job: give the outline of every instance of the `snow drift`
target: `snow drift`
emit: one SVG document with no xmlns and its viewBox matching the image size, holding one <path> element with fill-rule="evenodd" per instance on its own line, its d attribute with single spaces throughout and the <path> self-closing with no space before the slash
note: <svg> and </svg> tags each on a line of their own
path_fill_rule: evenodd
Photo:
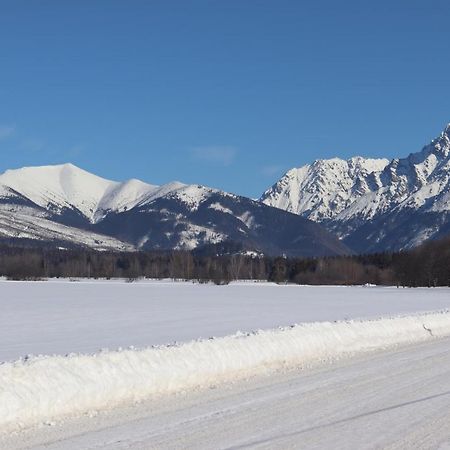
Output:
<svg viewBox="0 0 450 450">
<path fill-rule="evenodd" d="M 288 367 L 309 365 L 319 361 L 330 360 L 362 352 L 403 344 L 419 342 L 450 335 L 450 311 L 411 316 L 362 321 L 332 322 L 321 322 L 297 325 L 287 328 L 238 334 L 222 338 L 191 342 L 172 346 L 102 352 L 92 355 L 45 356 L 0 364 L 0 430 L 6 432 L 61 418 L 111 408 L 121 404 L 139 401 L 154 396 L 217 384 Z"/>
</svg>

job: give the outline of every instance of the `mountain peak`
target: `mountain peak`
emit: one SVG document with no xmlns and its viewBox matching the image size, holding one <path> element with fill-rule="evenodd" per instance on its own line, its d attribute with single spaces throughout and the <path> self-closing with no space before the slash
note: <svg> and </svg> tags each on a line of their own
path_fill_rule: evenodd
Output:
<svg viewBox="0 0 450 450">
<path fill-rule="evenodd" d="M 21 168 L 7 171 L 0 176 L 0 184 L 14 191 L 27 198 L 37 205 L 46 208 L 51 204 L 54 211 L 61 211 L 65 209 L 75 209 L 88 218 L 91 219 L 99 202 L 109 188 L 118 183 L 96 176 L 70 163 L 64 164 Z"/>
<path fill-rule="evenodd" d="M 434 153 L 435 155 L 440 156 L 446 158 L 450 155 L 450 123 L 446 125 L 446 126 L 437 139 L 433 139 L 429 145 L 425 146 L 422 152 Z"/>
<path fill-rule="evenodd" d="M 148 184 L 136 179 L 132 179 L 122 183 L 103 178 L 84 170 L 70 162 L 62 164 L 30 167 L 24 167 L 19 169 L 9 170 L 0 175 L 0 184 L 5 192 L 15 192 L 30 200 L 37 205 L 45 209 L 51 208 L 54 212 L 59 213 L 67 209 L 76 210 L 92 222 L 96 221 L 98 217 L 104 216 L 105 211 L 118 210 L 133 207 L 137 201 L 141 201 L 144 197 L 155 190 L 157 186 Z"/>
<path fill-rule="evenodd" d="M 74 164 L 70 162 L 65 162 L 67 163 L 58 164 L 60 165 L 55 165 L 55 166 L 63 168 L 67 168 L 77 170 L 83 170 Z"/>
<path fill-rule="evenodd" d="M 82 169 L 70 162 L 65 163 L 57 164 L 51 164 L 36 166 L 24 166 L 19 168 L 6 170 L 6 172 L 27 171 L 31 170 L 34 171 L 43 171 L 47 170 L 58 171 L 65 169 L 87 172 L 83 169 Z"/>
<path fill-rule="evenodd" d="M 450 124 L 448 124 L 438 137 L 420 151 L 403 158 L 397 158 L 392 160 L 363 158 L 358 156 L 345 161 L 340 159 L 320 160 L 299 169 L 293 169 L 262 195 L 261 200 L 268 205 L 277 207 L 325 224 L 343 239 L 353 235 L 361 237 L 360 230 L 367 230 L 368 235 L 364 238 L 374 247 L 378 245 L 382 248 L 382 242 L 390 240 L 386 229 L 388 220 L 384 218 L 386 214 L 448 214 L 450 207 Z M 417 229 L 424 229 L 413 238 L 415 243 L 438 232 L 440 228 L 438 219 L 428 218 L 430 225 L 416 224 Z M 392 246 L 411 245 L 405 236 L 414 234 L 412 225 L 408 230 L 404 229 L 399 235 L 397 244 L 393 241 Z M 368 225 L 379 220 L 379 230 Z M 409 223 L 406 219 L 403 223 L 407 229 Z"/>
<path fill-rule="evenodd" d="M 375 174 L 381 172 L 390 162 L 386 159 L 373 159 L 356 156 L 346 160 L 339 158 L 322 159 L 316 160 L 312 164 L 289 170 L 280 180 L 262 195 L 261 199 L 263 203 L 283 209 L 293 213 L 299 214 L 313 220 L 320 221 L 334 217 L 345 209 L 357 198 L 370 191 L 373 185 L 378 186 L 380 181 Z"/>
</svg>

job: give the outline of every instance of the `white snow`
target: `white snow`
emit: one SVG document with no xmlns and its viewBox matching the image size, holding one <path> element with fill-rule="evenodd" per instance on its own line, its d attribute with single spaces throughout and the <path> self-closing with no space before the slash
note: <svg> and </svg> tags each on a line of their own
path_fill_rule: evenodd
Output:
<svg viewBox="0 0 450 450">
<path fill-rule="evenodd" d="M 199 185 L 184 185 L 170 193 L 170 196 L 180 201 L 188 207 L 190 211 L 195 211 L 199 208 L 200 204 L 206 200 L 213 194 L 219 192 L 218 190 L 209 188 Z"/>
<path fill-rule="evenodd" d="M 248 211 L 245 211 L 241 216 L 237 216 L 237 217 L 241 222 L 245 224 L 247 228 L 252 229 L 257 227 L 254 216 Z"/>
<path fill-rule="evenodd" d="M 218 202 L 214 203 L 213 203 L 207 208 L 211 209 L 225 213 L 232 215 L 233 215 L 233 213 L 230 209 L 225 207 Z"/>
<path fill-rule="evenodd" d="M 189 223 L 190 222 L 182 222 L 186 228 L 186 230 L 180 231 L 178 233 L 178 242 L 175 246 L 175 249 L 180 250 L 191 250 L 195 248 L 199 245 L 199 242 L 206 242 L 214 244 L 224 241 L 227 237 L 222 233 L 217 232 L 209 228 Z"/>
<path fill-rule="evenodd" d="M 91 174 L 70 164 L 61 165 L 36 167 L 27 167 L 15 170 L 8 170 L 0 176 L 0 184 L 15 191 L 29 199 L 37 205 L 46 208 L 49 204 L 61 208 L 74 206 L 87 217 L 92 218 L 104 193 L 115 183 Z"/>
<path fill-rule="evenodd" d="M 131 283 L 120 281 L 82 281 L 53 280 L 42 282 L 20 282 L 0 281 L 0 361 L 13 360 L 29 354 L 64 354 L 72 352 L 90 353 L 102 348 L 114 349 L 133 345 L 137 347 L 228 335 L 241 331 L 271 328 L 305 322 L 344 320 L 355 318 L 370 318 L 435 310 L 450 309 L 450 289 L 442 288 L 405 289 L 374 287 L 315 287 L 261 283 L 233 283 L 227 286 L 203 285 L 190 283 L 142 281 Z"/>
<path fill-rule="evenodd" d="M 150 192 L 147 196 L 141 199 L 138 204 L 139 206 L 144 205 L 150 203 L 158 198 L 165 197 L 177 191 L 186 187 L 187 185 L 177 181 L 174 181 L 155 188 L 154 190 Z"/>
<path fill-rule="evenodd" d="M 7 211 L 0 206 L 0 237 L 17 238 L 48 241 L 52 240 L 84 245 L 92 249 L 99 250 L 110 250 L 131 251 L 135 250 L 132 245 L 109 236 L 99 234 L 89 231 L 67 226 L 44 218 L 42 213 L 34 214 L 29 214 L 29 208 L 25 207 L 15 207 Z"/>
<path fill-rule="evenodd" d="M 105 179 L 90 173 L 69 163 L 61 165 L 30 167 L 7 171 L 0 175 L 0 197 L 12 197 L 18 194 L 24 197 L 40 207 L 60 214 L 64 208 L 76 209 L 90 221 L 94 223 L 102 219 L 110 212 L 121 212 L 129 210 L 136 206 L 150 203 L 158 198 L 170 195 L 178 198 L 194 209 L 212 193 L 217 191 L 205 187 L 194 185 L 186 185 L 179 182 L 173 182 L 160 186 L 148 184 L 136 179 L 118 182 Z"/>
<path fill-rule="evenodd" d="M 374 350 L 386 349 L 396 345 L 422 342 L 450 335 L 450 289 L 405 289 L 372 287 L 314 287 L 245 282 L 225 286 L 203 285 L 182 282 L 64 281 L 53 280 L 41 282 L 0 282 L 0 309 L 0 379 L 0 434 L 44 423 L 58 423 L 67 417 L 93 413 L 151 398 L 213 386 L 292 367 L 307 367 L 325 360 L 333 360 Z M 100 351 L 104 346 L 114 349 Z"/>
<path fill-rule="evenodd" d="M 376 174 L 382 171 L 390 161 L 386 159 L 367 159 L 360 157 L 355 157 L 348 160 L 334 158 L 327 160 L 317 160 L 313 164 L 290 170 L 271 188 L 263 194 L 262 201 L 266 204 L 298 214 L 304 215 L 312 220 L 320 221 L 329 218 L 333 218 L 343 211 L 358 198 L 372 191 L 372 186 L 381 187 L 381 182 Z"/>
<path fill-rule="evenodd" d="M 53 215 L 71 211 L 79 213 L 92 223 L 98 223 L 111 213 L 122 213 L 138 207 L 152 210 L 151 203 L 160 198 L 174 198 L 180 201 L 191 211 L 195 211 L 201 203 L 219 191 L 198 185 L 188 185 L 178 182 L 173 182 L 160 186 L 151 185 L 136 179 L 119 182 L 108 180 L 89 173 L 71 164 L 50 166 L 30 167 L 14 170 L 9 170 L 0 175 L 0 197 L 6 201 L 0 207 L 0 236 L 5 237 L 24 238 L 38 240 L 61 240 L 98 249 L 132 250 L 136 248 L 119 240 L 73 227 L 61 225 L 53 220 Z M 216 243 L 222 241 L 226 236 L 211 229 L 186 223 L 187 230 L 181 233 L 175 248 L 192 249 L 201 242 Z M 148 233 L 140 239 L 137 248 L 142 247 L 149 239 Z M 185 224 L 186 218 L 180 213 L 177 219 Z M 224 212 L 232 212 L 220 206 Z M 217 209 L 218 203 L 210 206 Z M 232 194 L 221 193 L 226 197 Z M 21 204 L 27 200 L 32 203 Z M 161 214 L 166 210 L 160 209 Z"/>
<path fill-rule="evenodd" d="M 160 187 L 148 184 L 136 179 L 132 179 L 121 183 L 115 183 L 110 185 L 98 203 L 93 217 L 93 221 L 96 222 L 102 218 L 107 212 L 112 211 L 122 212 L 131 209 L 139 203 L 153 195 L 160 190 Z"/>
<path fill-rule="evenodd" d="M 81 355 L 44 357 L 2 364 L 0 368 L 0 430 L 6 432 L 75 415 L 116 407 L 127 403 L 145 400 L 149 397 L 184 391 L 188 389 L 213 386 L 218 383 L 229 382 L 283 368 L 308 365 L 325 360 L 331 360 L 377 349 L 385 349 L 395 345 L 421 342 L 450 335 L 450 312 L 437 313 L 366 321 L 328 322 L 304 324 L 288 328 L 229 336 L 212 340 L 195 341 L 176 346 L 99 353 L 92 355 Z"/>
<path fill-rule="evenodd" d="M 261 200 L 265 203 L 301 215 L 318 222 L 331 220 L 335 223 L 350 223 L 345 232 L 348 234 L 368 220 L 390 211 L 406 209 L 414 211 L 420 208 L 425 212 L 444 212 L 449 210 L 450 200 L 450 125 L 448 125 L 438 138 L 434 140 L 420 151 L 399 159 L 368 159 L 356 157 L 346 161 L 338 158 L 316 161 L 312 164 L 288 171 L 279 181 L 262 195 Z M 354 218 L 356 223 L 351 223 Z M 347 235 L 341 234 L 341 238 Z"/>
<path fill-rule="evenodd" d="M 0 437 L 0 447 L 9 450 L 68 450 L 91 449 L 101 450 L 193 448 L 199 450 L 253 448 L 288 449 L 440 449 L 450 449 L 450 412 L 449 403 L 450 381 L 450 338 L 378 352 L 366 353 L 355 357 L 301 370 L 278 371 L 268 376 L 255 377 L 232 384 L 217 385 L 210 389 L 152 399 L 133 406 L 100 413 L 91 412 L 87 415 L 61 424 L 53 421 L 29 431 Z"/>
</svg>

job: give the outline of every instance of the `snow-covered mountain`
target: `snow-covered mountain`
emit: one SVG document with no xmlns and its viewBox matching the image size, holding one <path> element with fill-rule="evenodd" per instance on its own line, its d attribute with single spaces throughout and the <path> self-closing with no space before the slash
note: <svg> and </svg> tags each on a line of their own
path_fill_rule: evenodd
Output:
<svg viewBox="0 0 450 450">
<path fill-rule="evenodd" d="M 110 181 L 87 172 L 71 164 L 53 166 L 31 167 L 7 171 L 0 176 L 0 241 L 40 243 L 46 245 L 81 246 L 105 250 L 194 249 L 205 247 L 217 247 L 224 251 L 229 247 L 260 251 L 268 254 L 307 255 L 341 254 L 348 252 L 348 248 L 323 228 L 311 221 L 249 199 L 199 185 L 190 185 L 174 182 L 161 186 L 151 185 L 134 179 L 123 182 Z"/>
<path fill-rule="evenodd" d="M 320 223 L 336 234 L 348 245 L 356 251 L 371 251 L 404 249 L 417 245 L 429 238 L 438 238 L 450 232 L 450 123 L 440 135 L 419 152 L 410 154 L 407 158 L 389 160 L 385 159 L 366 159 L 358 156 L 346 161 L 338 158 L 327 160 L 317 160 L 313 164 L 290 170 L 274 185 L 262 195 L 261 200 L 265 204 L 286 210 Z"/>
<path fill-rule="evenodd" d="M 298 214 L 305 216 L 315 221 L 320 221 L 333 218 L 349 207 L 357 199 L 382 186 L 378 175 L 386 166 L 390 162 L 385 159 L 365 159 L 361 157 L 355 157 L 346 161 L 338 158 L 326 160 L 317 160 L 313 164 L 290 170 L 271 188 L 263 194 L 262 201 L 267 204 Z"/>
<path fill-rule="evenodd" d="M 72 210 L 87 218 L 90 222 L 95 223 L 111 211 L 118 212 L 135 206 L 140 200 L 156 191 L 159 187 L 150 185 L 134 179 L 122 183 L 107 180 L 80 169 L 72 164 L 65 164 L 61 165 L 36 167 L 27 167 L 15 170 L 8 170 L 0 176 L 0 194 L 2 198 L 13 196 L 17 194 L 29 200 L 39 207 L 49 210 L 59 215 L 66 210 Z"/>
</svg>

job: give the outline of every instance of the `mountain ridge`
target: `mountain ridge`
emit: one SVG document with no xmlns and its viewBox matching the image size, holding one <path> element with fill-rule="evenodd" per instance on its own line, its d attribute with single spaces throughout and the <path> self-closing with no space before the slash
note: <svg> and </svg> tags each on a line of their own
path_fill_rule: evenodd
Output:
<svg viewBox="0 0 450 450">
<path fill-rule="evenodd" d="M 440 237 L 447 228 L 448 214 L 450 207 L 450 124 L 448 124 L 439 136 L 416 153 L 410 153 L 406 158 L 382 159 L 374 159 L 357 157 L 346 160 L 335 158 L 327 160 L 318 160 L 311 164 L 289 171 L 277 182 L 262 194 L 260 201 L 268 205 L 286 210 L 310 219 L 325 226 L 356 251 L 372 251 L 399 250 L 412 247 L 431 237 Z M 358 165 L 352 164 L 356 160 Z"/>
<path fill-rule="evenodd" d="M 133 179 L 121 182 L 104 179 L 68 163 L 54 166 L 29 167 L 7 171 L 0 175 L 0 242 L 34 240 L 50 245 L 68 246 L 81 246 L 106 250 L 192 250 L 208 246 L 239 246 L 244 250 L 252 250 L 271 255 L 312 256 L 342 254 L 350 252 L 347 247 L 319 225 L 300 217 L 247 198 L 200 185 L 187 185 L 176 181 L 159 186 Z"/>
</svg>

